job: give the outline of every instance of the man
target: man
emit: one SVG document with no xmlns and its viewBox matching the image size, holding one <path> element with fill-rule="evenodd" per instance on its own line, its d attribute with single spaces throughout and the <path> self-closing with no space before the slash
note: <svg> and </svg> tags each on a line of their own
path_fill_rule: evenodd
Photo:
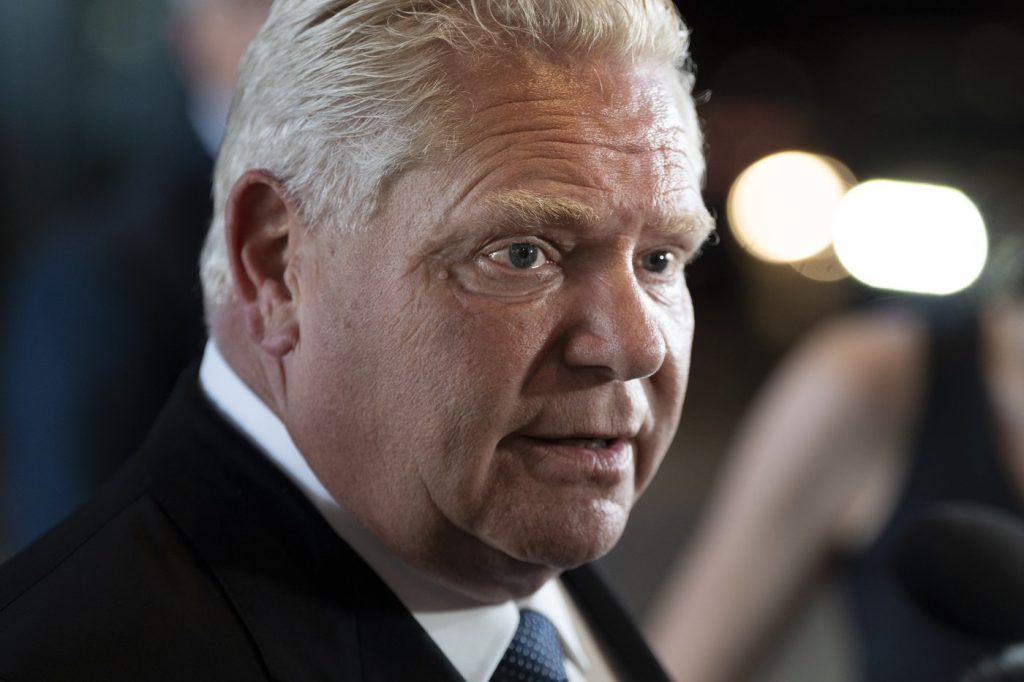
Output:
<svg viewBox="0 0 1024 682">
<path fill-rule="evenodd" d="M 67 218 L 27 255 L 12 282 L 11 294 L 3 313 L 6 333 L 0 352 L 0 455 L 3 466 L 0 487 L 4 516 L 1 521 L 8 550 L 24 547 L 90 496 L 138 447 L 182 371 L 201 350 L 205 339 L 201 297 L 194 281 L 197 260 L 211 212 L 209 179 L 226 118 L 239 60 L 267 14 L 270 0 L 175 0 L 170 3 L 170 36 L 188 100 L 190 130 L 166 130 L 134 160 L 125 180 L 102 205 Z"/>
<path fill-rule="evenodd" d="M 137 458 L 103 496 L 0 573 L 0 677 L 12 680 L 82 677 L 93 679 L 651 680 L 664 674 L 589 569 L 569 570 L 605 554 L 620 536 L 630 509 L 655 472 L 675 429 L 686 383 L 693 316 L 682 267 L 696 252 L 712 226 L 699 194 L 702 160 L 680 20 L 670 2 L 544 1 L 279 0 L 244 61 L 228 130 L 215 173 L 215 213 L 201 266 L 211 338 L 197 378 L 186 377 Z"/>
</svg>

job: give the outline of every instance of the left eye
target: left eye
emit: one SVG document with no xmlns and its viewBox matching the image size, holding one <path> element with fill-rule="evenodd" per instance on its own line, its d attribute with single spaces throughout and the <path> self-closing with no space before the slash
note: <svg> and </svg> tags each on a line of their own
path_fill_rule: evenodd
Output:
<svg viewBox="0 0 1024 682">
<path fill-rule="evenodd" d="M 659 249 L 644 254 L 640 259 L 640 265 L 646 270 L 653 273 L 660 274 L 669 271 L 677 265 L 677 259 L 675 254 L 669 249 Z"/>
<path fill-rule="evenodd" d="M 548 263 L 548 259 L 541 248 L 535 244 L 524 242 L 520 243 L 514 243 L 488 254 L 491 259 L 508 265 L 515 269 L 524 270 L 536 269 Z"/>
</svg>

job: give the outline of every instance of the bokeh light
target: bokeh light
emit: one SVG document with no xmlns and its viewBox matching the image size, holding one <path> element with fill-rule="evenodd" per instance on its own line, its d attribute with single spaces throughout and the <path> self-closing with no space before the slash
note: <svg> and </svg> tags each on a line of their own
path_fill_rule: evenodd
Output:
<svg viewBox="0 0 1024 682">
<path fill-rule="evenodd" d="M 849 273 L 838 259 L 831 244 L 827 249 L 806 259 L 790 263 L 791 267 L 805 278 L 824 283 L 835 282 L 849 277 Z"/>
<path fill-rule="evenodd" d="M 769 262 L 788 263 L 803 261 L 827 250 L 832 242 L 831 225 L 840 201 L 853 182 L 852 173 L 835 159 L 803 152 L 788 151 L 770 155 L 756 162 L 742 172 L 733 184 L 727 199 L 727 210 L 729 223 L 739 243 L 755 257 Z"/>
<path fill-rule="evenodd" d="M 887 180 L 871 180 L 851 189 L 840 203 L 834 226 L 834 245 L 838 258 L 853 277 L 875 288 L 930 294 L 951 294 L 970 286 L 982 272 L 988 255 L 988 237 L 982 216 L 972 201 L 960 191 L 951 187 Z"/>
</svg>

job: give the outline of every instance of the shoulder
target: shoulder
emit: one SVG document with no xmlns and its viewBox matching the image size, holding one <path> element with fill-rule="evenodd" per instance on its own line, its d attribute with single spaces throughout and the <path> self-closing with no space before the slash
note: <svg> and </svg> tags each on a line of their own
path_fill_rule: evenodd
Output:
<svg viewBox="0 0 1024 682">
<path fill-rule="evenodd" d="M 806 338 L 794 355 L 860 385 L 871 382 L 885 382 L 910 374 L 924 354 L 928 332 L 928 324 L 925 317 L 913 310 L 891 307 L 844 315 L 827 321 Z"/>
<path fill-rule="evenodd" d="M 837 512 L 832 530 L 835 547 L 844 552 L 861 548 L 876 535 L 899 492 L 909 457 L 908 442 L 919 414 L 927 380 L 931 322 L 926 315 L 915 309 L 890 307 L 850 315 L 824 325 L 807 343 L 807 373 L 820 380 L 822 393 L 831 391 L 837 395 L 833 411 L 835 428 L 831 430 L 821 449 L 826 465 L 835 471 Z"/>
<path fill-rule="evenodd" d="M 764 387 L 740 427 L 726 483 L 730 508 L 725 515 L 732 519 L 758 518 L 759 522 L 789 526 L 788 536 L 832 540 L 847 533 L 836 528 L 864 489 L 877 489 L 880 481 L 889 481 L 901 455 L 901 437 L 913 420 L 923 365 L 921 349 L 926 341 L 922 319 L 901 310 L 879 310 L 840 316 L 819 326 L 794 349 Z"/>
<path fill-rule="evenodd" d="M 816 404 L 851 425 L 860 419 L 865 426 L 901 428 L 914 411 L 920 395 L 928 354 L 929 333 L 928 320 L 911 309 L 886 308 L 843 315 L 822 323 L 797 346 L 771 380 L 773 399 L 796 404 Z"/>
<path fill-rule="evenodd" d="M 927 342 L 927 322 L 912 311 L 885 309 L 838 316 L 819 325 L 794 348 L 772 375 L 758 398 L 752 418 L 759 432 L 780 432 L 788 438 L 793 436 L 810 437 L 816 434 L 833 440 L 841 436 L 845 427 L 856 426 L 855 421 L 871 420 L 898 407 L 905 409 L 913 404 L 923 365 L 924 350 Z"/>
<path fill-rule="evenodd" d="M 97 500 L 0 569 L 0 677 L 12 680 L 55 679 L 149 680 L 156 669 L 167 679 L 183 679 L 187 673 L 211 680 L 210 671 L 229 662 L 255 675 L 257 662 L 244 629 L 240 627 L 225 594 L 159 504 L 146 493 Z M 236 672 L 225 671 L 225 679 L 241 679 Z"/>
</svg>

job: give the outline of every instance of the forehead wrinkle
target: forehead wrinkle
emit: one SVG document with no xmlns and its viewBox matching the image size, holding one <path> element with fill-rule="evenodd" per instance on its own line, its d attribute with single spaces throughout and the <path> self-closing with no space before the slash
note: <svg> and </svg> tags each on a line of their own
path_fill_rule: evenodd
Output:
<svg viewBox="0 0 1024 682">
<path fill-rule="evenodd" d="M 484 201 L 495 209 L 503 208 L 501 197 L 519 196 L 520 200 L 513 198 L 506 207 L 514 213 L 518 211 L 524 219 L 532 217 L 535 223 L 550 219 L 557 220 L 560 209 L 547 204 L 546 208 L 555 209 L 553 213 L 544 211 L 541 204 L 553 198 L 525 190 L 510 190 L 485 196 Z M 507 171 L 510 162 L 504 162 L 478 169 L 473 180 L 460 190 L 445 213 L 445 220 L 448 220 L 476 194 L 480 187 L 492 180 L 494 175 Z M 575 176 L 570 180 L 562 181 L 577 190 L 581 188 L 599 191 L 605 191 L 603 187 L 592 184 L 583 178 Z M 529 156 L 531 161 L 569 162 L 569 157 L 535 153 Z M 517 141 L 510 139 L 495 150 L 488 150 L 488 159 L 492 158 L 517 147 Z M 591 212 L 590 216 L 594 217 L 593 210 L 580 202 L 565 198 L 565 206 L 571 203 L 577 207 Z M 563 211 L 563 221 L 570 219 L 570 214 Z M 458 166 L 458 158 L 452 163 Z M 582 213 L 577 212 L 577 216 L 583 217 Z M 532 213 L 527 208 L 535 209 Z"/>
<path fill-rule="evenodd" d="M 469 154 L 482 145 L 498 143 L 505 139 L 519 135 L 536 133 L 542 136 L 532 140 L 529 145 L 558 144 L 573 146 L 591 146 L 625 154 L 651 153 L 671 149 L 670 144 L 652 148 L 647 139 L 651 132 L 659 132 L 653 125 L 647 129 L 648 135 L 637 135 L 637 140 L 617 138 L 606 131 L 609 121 L 616 121 L 612 117 L 586 116 L 582 114 L 554 113 L 538 117 L 527 117 L 512 115 L 497 117 L 494 122 L 486 125 L 469 139 L 464 141 L 458 155 Z M 593 126 L 581 130 L 578 125 L 581 120 L 590 120 Z M 509 141 L 500 150 L 517 143 L 514 139 Z"/>
<path fill-rule="evenodd" d="M 664 105 L 649 101 L 653 93 L 647 92 L 648 97 L 630 96 L 607 101 L 605 97 L 591 98 L 587 89 L 570 82 L 560 84 L 560 91 L 538 95 L 522 92 L 515 88 L 507 88 L 482 103 L 471 93 L 466 93 L 470 103 L 465 120 L 460 124 L 458 137 L 463 137 L 470 133 L 475 137 L 485 138 L 495 134 L 564 129 L 579 130 L 580 121 L 586 122 L 584 130 L 600 139 L 611 123 L 626 121 L 648 121 L 647 129 L 672 128 L 682 132 L 680 125 L 658 125 L 658 119 L 667 113 Z M 634 144 L 638 151 L 645 147 L 640 141 L 623 148 L 629 151 Z M 592 106 L 580 109 L 581 100 L 589 101 Z M 524 126 L 525 121 L 538 122 L 537 126 Z"/>
<path fill-rule="evenodd" d="M 469 161 L 469 167 L 475 166 L 481 160 L 474 158 L 473 152 L 486 144 L 497 146 L 485 150 L 484 159 L 492 159 L 522 145 L 521 153 L 530 152 L 530 161 L 542 161 L 562 162 L 573 159 L 571 155 L 560 155 L 556 153 L 559 148 L 583 147 L 632 157 L 643 154 L 660 156 L 663 169 L 688 169 L 690 165 L 685 162 L 689 155 L 684 149 L 671 144 L 652 146 L 626 141 L 561 139 L 557 135 L 562 129 L 545 126 L 530 127 L 520 126 L 514 129 L 486 136 L 465 146 L 449 163 L 457 169 L 465 159 Z M 500 172 L 507 166 L 507 162 L 496 166 L 477 169 L 476 177 L 461 190 L 448 212 L 452 212 L 468 198 L 495 173 Z M 516 137 L 519 132 L 552 132 L 551 137 L 522 144 Z M 591 182 L 581 176 L 573 176 L 571 183 L 574 187 L 606 191 L 606 187 Z M 542 196 L 524 191 L 523 196 L 530 193 L 535 199 Z M 676 156 L 681 156 L 684 162 L 675 161 Z"/>
</svg>

